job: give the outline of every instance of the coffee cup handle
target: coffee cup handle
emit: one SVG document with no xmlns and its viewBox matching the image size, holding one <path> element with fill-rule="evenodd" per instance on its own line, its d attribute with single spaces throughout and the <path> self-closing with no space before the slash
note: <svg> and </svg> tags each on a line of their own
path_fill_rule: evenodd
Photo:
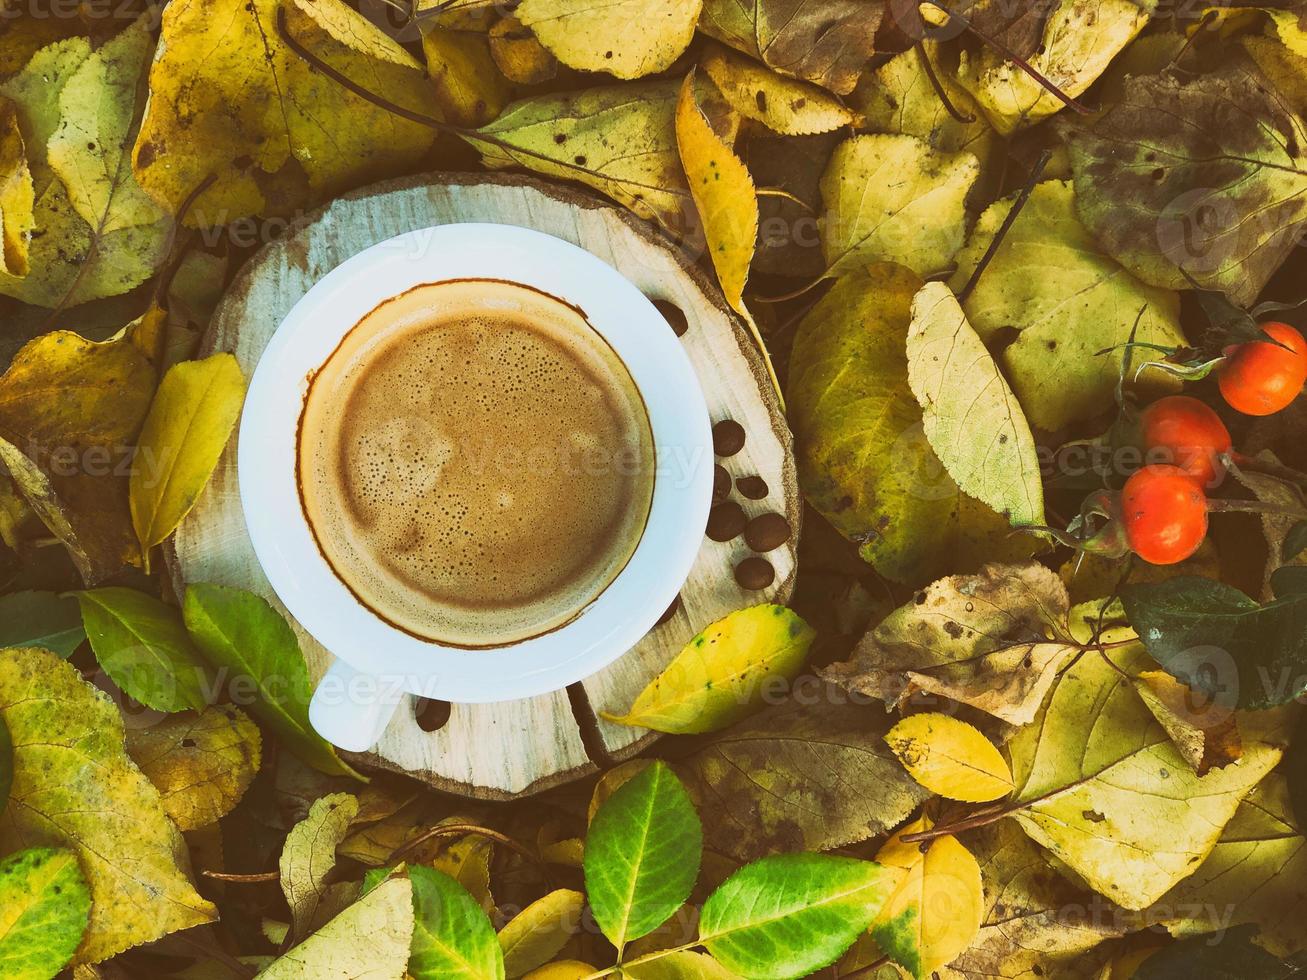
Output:
<svg viewBox="0 0 1307 980">
<path fill-rule="evenodd" d="M 365 752 L 375 745 L 388 725 L 405 693 L 400 686 L 387 684 L 383 678 L 356 670 L 338 657 L 317 686 L 309 706 L 309 720 L 318 734 L 336 746 L 347 751 Z"/>
</svg>

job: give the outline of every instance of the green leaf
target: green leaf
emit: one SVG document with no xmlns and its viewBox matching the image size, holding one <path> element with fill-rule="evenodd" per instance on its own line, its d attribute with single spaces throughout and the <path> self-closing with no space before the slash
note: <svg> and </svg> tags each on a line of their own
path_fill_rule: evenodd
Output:
<svg viewBox="0 0 1307 980">
<path fill-rule="evenodd" d="M 1279 569 L 1271 582 L 1281 597 L 1262 605 L 1230 585 L 1204 578 L 1186 575 L 1158 583 L 1134 583 L 1125 587 L 1121 594 L 1127 617 L 1151 654 L 1170 674 L 1221 705 L 1257 710 L 1285 704 L 1307 690 L 1307 593 L 1289 588 L 1294 580 L 1282 573 L 1307 572 L 1307 567 Z"/>
<path fill-rule="evenodd" d="M 314 802 L 306 818 L 295 825 L 288 834 L 279 862 L 281 886 L 292 915 L 293 937 L 302 940 L 312 929 L 318 909 L 323 902 L 329 876 L 335 867 L 337 846 L 343 841 L 358 810 L 358 799 L 346 792 L 322 797 Z"/>
<path fill-rule="evenodd" d="M 936 454 L 962 491 L 981 501 L 1017 525 L 1045 524 L 1041 468 L 1033 435 L 1018 401 L 948 285 L 941 282 L 927 283 L 914 299 L 907 341 L 908 381 L 923 411 L 925 434 Z"/>
<path fill-rule="evenodd" d="M 621 786 L 600 807 L 591 822 L 584 855 L 584 878 L 593 915 L 603 932 L 619 950 L 629 941 L 642 937 L 661 925 L 688 899 L 698 875 L 702 853 L 702 828 L 688 793 L 664 762 L 655 762 Z"/>
<path fill-rule="evenodd" d="M 235 357 L 229 353 L 217 353 L 201 361 L 189 361 L 175 365 L 163 376 L 137 443 L 137 454 L 130 481 L 130 501 L 133 524 L 144 555 L 167 538 L 188 514 L 211 477 L 239 416 L 247 384 Z"/>
<path fill-rule="evenodd" d="M 312 693 L 307 667 L 294 633 L 287 621 L 261 597 L 241 590 L 210 584 L 198 584 L 188 587 L 182 608 L 186 628 L 205 657 L 215 666 L 230 673 L 228 680 L 244 676 L 255 684 L 260 695 L 248 708 L 272 728 L 298 756 L 326 774 L 358 775 L 338 758 L 333 747 L 319 736 L 308 720 L 308 707 Z"/>
<path fill-rule="evenodd" d="M 0 715 L 0 813 L 2 813 L 8 801 L 13 782 L 14 770 L 13 745 L 11 736 L 3 715 Z"/>
<path fill-rule="evenodd" d="M 1297 243 L 1296 233 L 1307 216 L 1307 124 L 1281 102 L 1247 59 L 1217 70 L 1194 73 L 1167 72 L 1128 78 L 1122 99 L 1095 116 L 1061 127 L 1070 151 L 1080 216 L 1105 250 L 1146 283 L 1174 289 L 1189 288 L 1185 272 L 1205 288 L 1225 291 L 1236 304 L 1249 307 Z"/>
<path fill-rule="evenodd" d="M 202 710 L 208 702 L 207 693 L 212 690 L 212 674 L 189 637 L 177 609 L 139 591 L 117 586 L 78 593 L 85 630 L 99 663 L 120 688 L 140 703 L 159 711 L 176 712 L 188 709 Z"/>
<path fill-rule="evenodd" d="M 43 591 L 24 591 L 0 597 L 0 647 L 43 647 L 67 659 L 86 638 L 79 606 L 76 598 Z"/>
<path fill-rule="evenodd" d="M 492 924 L 484 911 L 467 890 L 446 873 L 415 864 L 408 869 L 412 883 L 415 925 L 408 971 L 415 980 L 505 980 L 504 955 Z"/>
<path fill-rule="evenodd" d="M 924 435 L 921 410 L 909 386 L 906 344 L 912 300 L 924 283 L 915 274 L 897 265 L 880 264 L 843 275 L 801 321 L 793 345 L 787 391 L 801 487 L 809 502 L 885 576 L 903 582 L 927 581 L 945 570 L 974 571 L 983 561 L 1024 559 L 1033 552 L 1032 542 L 1012 536 L 1008 522 L 987 506 L 962 493 L 943 467 Z"/>
<path fill-rule="evenodd" d="M 1300 521 L 1292 526 L 1286 535 L 1282 545 L 1282 557 L 1285 562 L 1291 561 L 1302 555 L 1307 549 L 1307 521 Z"/>
<path fill-rule="evenodd" d="M 752 713 L 763 704 L 771 679 L 792 680 L 802 669 L 816 633 L 800 616 L 782 605 L 766 604 L 735 611 L 704 630 L 689 642 L 671 663 L 645 688 L 625 716 L 601 713 L 610 721 L 676 734 L 690 734 L 720 730 Z"/>
<path fill-rule="evenodd" d="M 399 980 L 404 976 L 410 953 L 410 943 L 414 940 L 413 887 L 407 877 L 395 876 L 386 879 L 303 942 L 286 953 L 259 974 L 260 980 L 355 980 L 366 977 L 381 980 Z M 426 980 L 415 973 L 416 980 Z"/>
<path fill-rule="evenodd" d="M 0 651 L 0 708 L 13 740 L 14 774 L 10 803 L 0 817 L 0 852 L 35 845 L 64 846 L 76 850 L 93 896 L 90 923 L 77 954 L 78 963 L 99 962 L 131 947 L 216 920 L 216 908 L 197 893 L 181 863 L 186 850 L 180 833 L 165 813 L 158 792 L 125 753 L 123 719 L 111 699 L 84 680 L 74 667 L 48 651 L 32 648 Z"/>
<path fill-rule="evenodd" d="M 1032 426 L 1052 432 L 1110 409 L 1124 357 L 1123 349 L 1100 357 L 1099 352 L 1128 341 L 1137 315 L 1143 310 L 1135 340 L 1171 347 L 1187 344 L 1179 323 L 1180 303 L 1176 293 L 1142 284 L 1104 250 L 1076 216 L 1074 189 L 1067 181 L 1048 181 L 1037 185 L 963 306 L 972 326 L 986 344 L 994 343 L 1014 327 L 1019 333 L 997 356 Z M 1016 202 L 1013 195 L 990 206 L 977 221 L 967 245 L 957 257 L 958 270 L 950 284 L 959 292 L 970 278 Z M 1161 375 L 1150 371 L 1143 380 L 1150 383 Z"/>
<path fill-rule="evenodd" d="M 871 924 L 903 877 L 903 872 L 866 861 L 821 854 L 786 854 L 761 859 L 730 876 L 704 903 L 700 920 L 700 939 L 711 954 L 728 969 L 754 980 L 786 980 L 807 976 L 833 963 Z"/>
<path fill-rule="evenodd" d="M 1257 934 L 1257 926 L 1245 925 L 1216 934 L 1199 935 L 1159 950 L 1143 962 L 1134 974 L 1133 980 L 1271 980 L 1278 980 L 1301 975 L 1302 970 L 1273 956 L 1254 941 Z"/>
<path fill-rule="evenodd" d="M 0 862 L 0 974 L 7 980 L 50 980 L 68 963 L 81 941 L 89 920 L 91 896 L 74 851 L 60 848 L 35 847 L 12 855 Z"/>
</svg>

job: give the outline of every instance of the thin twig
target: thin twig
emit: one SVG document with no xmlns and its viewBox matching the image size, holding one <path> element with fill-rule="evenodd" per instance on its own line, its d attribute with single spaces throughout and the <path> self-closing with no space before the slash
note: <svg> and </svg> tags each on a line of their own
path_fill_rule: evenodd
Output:
<svg viewBox="0 0 1307 980">
<path fill-rule="evenodd" d="M 1049 161 L 1053 150 L 1045 149 L 1037 161 L 1026 184 L 1011 208 L 971 276 L 957 297 L 959 303 L 965 303 L 975 288 L 981 276 L 994 257 L 1006 236 L 1024 208 Z"/>
<path fill-rule="evenodd" d="M 541 857 L 519 842 L 508 836 L 497 831 L 475 824 L 452 824 L 434 827 L 396 849 L 389 857 L 387 864 L 395 864 L 405 855 L 430 840 L 450 836 L 476 835 L 486 837 L 502 844 L 536 864 L 543 864 Z"/>
<path fill-rule="evenodd" d="M 961 124 L 970 124 L 976 121 L 976 116 L 963 114 L 952 102 L 937 73 L 923 42 L 919 41 L 914 47 L 923 70 L 945 109 L 952 118 Z"/>
<path fill-rule="evenodd" d="M 765 187 L 756 189 L 756 195 L 760 197 L 774 197 L 788 200 L 798 205 L 811 214 L 814 210 L 811 205 L 791 193 L 780 188 L 775 188 Z"/>
<path fill-rule="evenodd" d="M 280 880 L 279 872 L 273 871 L 251 874 L 232 874 L 207 870 L 202 870 L 200 875 L 213 880 L 232 883 L 247 884 L 272 883 Z"/>
<path fill-rule="evenodd" d="M 825 274 L 801 287 L 786 293 L 775 296 L 750 296 L 753 302 L 768 304 L 779 303 L 798 298 L 815 288 L 829 277 Z"/>
</svg>

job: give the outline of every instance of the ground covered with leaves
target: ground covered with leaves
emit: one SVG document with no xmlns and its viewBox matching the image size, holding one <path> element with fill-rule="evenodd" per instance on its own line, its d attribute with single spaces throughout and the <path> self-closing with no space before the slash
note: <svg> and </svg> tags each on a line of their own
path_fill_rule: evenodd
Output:
<svg viewBox="0 0 1307 980">
<path fill-rule="evenodd" d="M 0 919 L 0 974 L 8 980 L 155 978 L 681 978 L 1285 978 L 1307 969 L 1307 729 L 1299 705 L 1307 689 L 1306 344 L 1296 330 L 1307 268 L 1307 13 L 1302 0 L 1216 5 L 1169 0 L 521 0 L 170 0 L 165 4 L 3 0 L 0 10 Z M 290 624 L 256 594 L 198 582 L 178 594 L 161 561 L 166 543 L 204 490 L 239 417 L 246 381 L 233 356 L 196 357 L 200 338 L 227 281 L 255 250 L 334 197 L 388 176 L 477 168 L 527 172 L 586 187 L 623 205 L 702 262 L 766 354 L 792 426 L 807 511 L 793 608 L 761 604 L 708 624 L 616 722 L 668 733 L 654 749 L 591 780 L 513 803 L 480 804 L 441 795 L 401 776 L 360 774 L 308 725 L 311 679 Z"/>
</svg>

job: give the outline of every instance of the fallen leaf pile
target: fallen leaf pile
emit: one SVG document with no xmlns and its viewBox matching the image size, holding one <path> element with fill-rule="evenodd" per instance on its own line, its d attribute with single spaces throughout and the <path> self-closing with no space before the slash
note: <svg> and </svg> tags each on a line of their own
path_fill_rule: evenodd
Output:
<svg viewBox="0 0 1307 980">
<path fill-rule="evenodd" d="M 1148 0 L 223 0 L 128 1 L 111 7 L 6 3 L 0 21 L 0 978 L 528 980 L 854 980 L 1277 980 L 1307 972 L 1307 401 L 1255 418 L 1235 412 L 1224 369 L 1240 351 L 1292 357 L 1259 324 L 1307 322 L 1307 5 L 1301 0 L 1177 3 Z M 534 174 L 611 200 L 700 264 L 758 344 L 786 409 L 805 506 L 797 588 L 788 606 L 758 601 L 679 639 L 684 648 L 611 723 L 668 736 L 596 777 L 508 803 L 463 801 L 399 775 L 360 772 L 309 724 L 310 675 L 291 624 L 253 591 L 171 578 L 168 543 L 205 490 L 240 417 L 247 380 L 231 354 L 209 354 L 200 341 L 226 285 L 259 245 L 334 198 L 381 179 L 455 169 Z M 1151 566 L 1136 554 L 1172 511 L 1125 505 L 1135 481 L 1174 463 L 1210 516 L 1176 562 Z M 1170 403 L 1215 419 L 1205 484 L 1150 430 L 1149 409 Z"/>
</svg>

